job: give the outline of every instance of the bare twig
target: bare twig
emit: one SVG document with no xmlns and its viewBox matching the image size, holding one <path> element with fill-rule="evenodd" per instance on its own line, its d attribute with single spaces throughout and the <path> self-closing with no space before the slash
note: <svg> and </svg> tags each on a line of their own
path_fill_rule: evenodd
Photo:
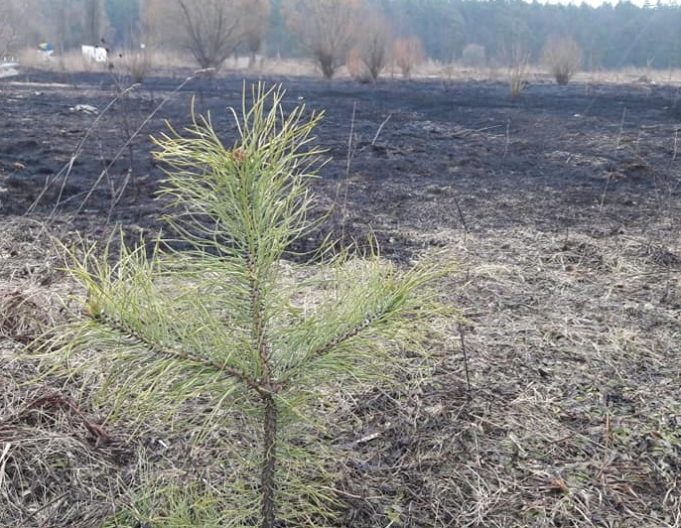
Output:
<svg viewBox="0 0 681 528">
<path fill-rule="evenodd" d="M 467 396 L 470 401 L 471 397 L 471 385 L 469 371 L 469 364 L 465 339 L 465 333 L 464 326 L 459 322 L 458 328 L 459 332 L 460 344 L 462 353 L 464 360 L 464 364 L 465 374 L 467 386 Z"/>
<path fill-rule="evenodd" d="M 179 91 L 190 82 L 206 70 L 200 70 L 188 77 L 181 83 L 169 94 L 161 100 L 161 101 L 142 122 L 123 145 L 119 149 L 114 157 L 100 173 L 98 177 L 85 196 L 73 216 L 80 214 L 97 187 L 105 177 L 108 172 L 126 151 L 131 143 L 142 131 L 146 126 L 166 104 L 170 100 L 171 96 Z M 52 219 L 58 205 L 58 203 L 49 218 Z"/>
<path fill-rule="evenodd" d="M 372 148 L 376 143 L 385 125 L 388 123 L 392 116 L 392 113 L 387 116 L 387 117 L 381 124 L 378 129 L 371 143 Z"/>
</svg>

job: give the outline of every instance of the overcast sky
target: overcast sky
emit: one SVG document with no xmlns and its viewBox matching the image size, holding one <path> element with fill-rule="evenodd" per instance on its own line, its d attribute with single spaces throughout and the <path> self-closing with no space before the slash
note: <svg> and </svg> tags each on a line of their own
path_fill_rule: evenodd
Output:
<svg viewBox="0 0 681 528">
<path fill-rule="evenodd" d="M 581 5 L 582 0 L 538 0 L 542 3 L 557 4 L 555 3 Z M 602 0 L 584 0 L 585 3 L 592 6 L 598 6 L 606 2 Z M 644 4 L 644 0 L 632 0 L 631 3 L 640 6 Z M 616 0 L 611 0 L 610 3 L 614 5 L 619 2 Z M 656 0 L 652 0 L 655 4 Z"/>
</svg>

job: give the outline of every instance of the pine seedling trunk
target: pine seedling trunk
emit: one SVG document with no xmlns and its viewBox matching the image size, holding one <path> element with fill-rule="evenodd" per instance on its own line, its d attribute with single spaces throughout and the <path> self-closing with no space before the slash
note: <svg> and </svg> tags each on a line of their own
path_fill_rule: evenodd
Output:
<svg viewBox="0 0 681 528">
<path fill-rule="evenodd" d="M 277 432 L 278 414 L 276 403 L 271 395 L 265 395 L 263 398 L 264 409 L 263 438 L 263 461 L 261 478 L 262 494 L 262 528 L 274 528 L 276 520 L 276 488 Z"/>
</svg>

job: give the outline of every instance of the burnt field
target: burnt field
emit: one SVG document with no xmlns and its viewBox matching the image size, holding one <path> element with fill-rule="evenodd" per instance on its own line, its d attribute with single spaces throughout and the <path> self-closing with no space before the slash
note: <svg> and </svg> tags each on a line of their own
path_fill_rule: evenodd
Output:
<svg viewBox="0 0 681 528">
<path fill-rule="evenodd" d="M 462 313 L 433 348 L 436 365 L 431 377 L 388 392 L 376 389 L 328 411 L 335 425 L 324 438 L 346 453 L 333 470 L 343 527 L 681 526 L 681 364 L 678 357 L 681 332 L 681 148 L 681 107 L 677 109 L 675 87 L 531 85 L 520 100 L 511 100 L 503 83 L 382 82 L 373 87 L 340 81 L 330 84 L 312 79 L 278 79 L 287 88 L 287 104 L 326 112 L 316 137 L 330 159 L 313 185 L 320 215 L 330 214 L 318 237 L 330 233 L 345 240 L 362 240 L 373 231 L 384 255 L 402 264 L 434 246 L 454 256 L 459 270 L 445 285 L 448 300 Z M 82 294 L 59 269 L 63 262 L 53 240 L 104 239 L 118 223 L 129 233 L 157 233 L 164 204 L 154 197 L 163 173 L 152 163 L 150 136 L 164 131 L 166 119 L 178 129 L 189 122 L 192 99 L 197 113 L 209 112 L 228 144 L 237 138 L 227 106 L 241 106 L 242 79 L 149 78 L 141 87 L 123 93 L 117 80 L 106 74 L 57 75 L 31 72 L 0 82 L 0 359 L 6 364 L 0 376 L 0 524 L 8 526 L 100 526 L 116 501 L 130 500 L 124 486 L 138 484 L 140 444 L 146 449 L 147 466 L 182 479 L 196 475 L 218 458 L 209 448 L 187 451 L 185 440 L 162 428 L 146 431 L 142 442 L 127 442 L 129 430 L 116 422 L 93 428 L 107 411 L 87 399 L 88 390 L 48 378 L 36 381 L 36 363 L 18 355 L 44 329 L 70 316 L 62 304 Z"/>
</svg>

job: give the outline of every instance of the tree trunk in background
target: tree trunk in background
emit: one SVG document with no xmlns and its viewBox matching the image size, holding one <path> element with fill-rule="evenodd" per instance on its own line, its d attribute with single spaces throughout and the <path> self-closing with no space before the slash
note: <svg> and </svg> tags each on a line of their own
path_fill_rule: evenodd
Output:
<svg viewBox="0 0 681 528">
<path fill-rule="evenodd" d="M 84 5 L 83 20 L 83 44 L 97 46 L 104 37 L 106 22 L 106 14 L 103 0 L 86 0 Z"/>
</svg>

